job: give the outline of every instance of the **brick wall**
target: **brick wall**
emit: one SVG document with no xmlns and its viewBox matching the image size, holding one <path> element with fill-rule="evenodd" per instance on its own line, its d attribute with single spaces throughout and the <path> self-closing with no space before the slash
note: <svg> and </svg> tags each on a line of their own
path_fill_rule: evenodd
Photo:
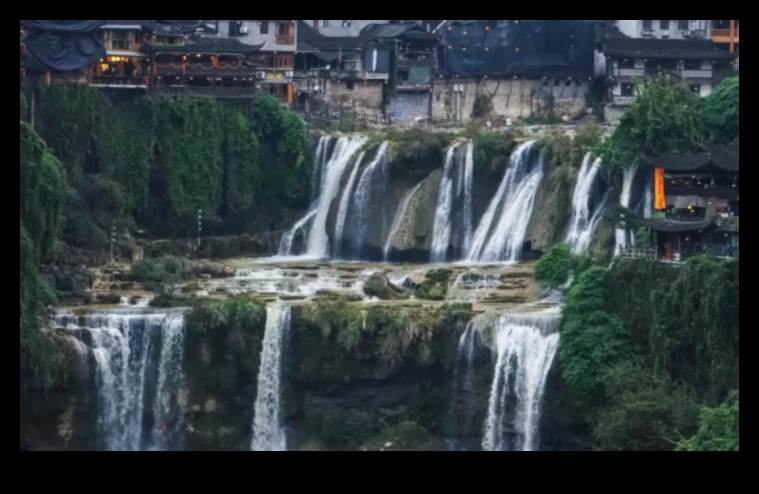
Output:
<svg viewBox="0 0 759 494">
<path fill-rule="evenodd" d="M 390 108 L 393 123 L 413 123 L 417 118 L 426 119 L 430 119 L 430 93 L 399 93 L 392 96 L 390 103 Z"/>
<path fill-rule="evenodd" d="M 558 85 L 552 80 L 487 79 L 478 81 L 454 79 L 434 82 L 432 96 L 432 121 L 454 121 L 456 100 L 454 86 L 462 88 L 460 104 L 462 123 L 471 120 L 476 100 L 480 100 L 479 106 L 491 120 L 498 121 L 510 118 L 525 117 L 531 115 L 547 115 L 552 113 L 558 117 L 565 115 L 572 117 L 585 108 L 585 97 L 589 89 L 591 81 L 587 80 L 577 81 L 559 80 Z"/>
</svg>

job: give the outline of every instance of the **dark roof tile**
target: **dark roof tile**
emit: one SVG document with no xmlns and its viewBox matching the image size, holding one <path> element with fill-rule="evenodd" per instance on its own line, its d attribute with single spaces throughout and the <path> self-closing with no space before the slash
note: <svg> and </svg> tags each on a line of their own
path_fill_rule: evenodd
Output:
<svg viewBox="0 0 759 494">
<path fill-rule="evenodd" d="M 735 55 L 718 49 L 711 40 L 681 40 L 638 38 L 625 38 L 616 37 L 607 39 L 603 42 L 605 55 L 616 57 L 674 59 L 733 59 Z"/>
<path fill-rule="evenodd" d="M 714 223 L 710 220 L 694 222 L 684 221 L 679 221 L 668 219 L 638 219 L 640 224 L 650 227 L 652 230 L 662 232 L 681 233 L 701 231 L 714 226 Z"/>
</svg>

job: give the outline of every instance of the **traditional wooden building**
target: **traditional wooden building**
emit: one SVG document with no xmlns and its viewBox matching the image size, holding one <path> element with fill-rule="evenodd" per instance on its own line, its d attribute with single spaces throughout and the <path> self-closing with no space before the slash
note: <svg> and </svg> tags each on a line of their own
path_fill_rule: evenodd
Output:
<svg viewBox="0 0 759 494">
<path fill-rule="evenodd" d="M 655 218 L 639 220 L 641 224 L 649 227 L 652 233 L 651 242 L 658 258 L 669 261 L 680 261 L 690 256 L 711 253 L 718 256 L 731 257 L 738 254 L 739 216 L 739 154 L 737 145 L 707 147 L 701 152 L 680 154 L 662 157 L 654 161 L 654 208 L 658 213 Z"/>
<path fill-rule="evenodd" d="M 151 91 L 155 94 L 169 95 L 182 94 L 201 96 L 214 96 L 222 98 L 251 98 L 255 96 L 256 82 L 256 73 L 258 69 L 258 54 L 262 45 L 254 46 L 245 44 L 234 38 L 220 38 L 192 37 L 184 41 L 171 44 L 161 43 L 161 38 L 144 44 L 152 69 L 152 80 Z"/>
</svg>

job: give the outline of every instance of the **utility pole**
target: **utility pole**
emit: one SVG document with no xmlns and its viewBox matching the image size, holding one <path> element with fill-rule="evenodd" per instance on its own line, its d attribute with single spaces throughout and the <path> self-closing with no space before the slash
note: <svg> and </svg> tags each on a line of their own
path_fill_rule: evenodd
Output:
<svg viewBox="0 0 759 494">
<path fill-rule="evenodd" d="M 111 229 L 110 254 L 110 260 L 112 264 L 114 261 L 114 245 L 116 237 L 116 231 L 115 222 L 112 221 Z"/>
<path fill-rule="evenodd" d="M 201 228 L 202 222 L 202 209 L 198 209 L 198 214 L 197 235 L 197 245 L 196 247 L 199 251 L 200 243 Z"/>
</svg>

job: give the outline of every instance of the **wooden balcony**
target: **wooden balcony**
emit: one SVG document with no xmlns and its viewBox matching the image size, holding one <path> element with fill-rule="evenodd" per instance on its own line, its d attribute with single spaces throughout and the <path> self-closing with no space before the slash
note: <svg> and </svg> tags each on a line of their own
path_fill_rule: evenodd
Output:
<svg viewBox="0 0 759 494">
<path fill-rule="evenodd" d="M 254 77 L 256 72 L 261 69 L 242 64 L 220 63 L 215 66 L 210 63 L 162 64 L 156 63 L 155 66 L 156 75 L 170 76 L 175 75 L 183 75 L 209 77 L 228 76 L 249 76 Z"/>
<path fill-rule="evenodd" d="M 276 35 L 275 38 L 275 44 L 277 45 L 281 45 L 290 46 L 295 44 L 295 36 L 293 35 Z"/>
<path fill-rule="evenodd" d="M 733 258 L 739 256 L 739 247 L 734 247 L 724 244 L 682 243 L 678 249 L 668 249 L 661 254 L 655 247 L 645 248 L 627 247 L 622 249 L 620 253 L 620 258 L 635 259 L 650 259 L 673 263 L 677 264 L 686 260 L 691 257 L 710 255 L 723 258 Z"/>
<path fill-rule="evenodd" d="M 687 187 L 669 186 L 665 185 L 665 195 L 669 197 L 684 196 L 694 195 L 699 197 L 706 198 L 712 197 L 730 201 L 736 201 L 738 197 L 738 188 L 712 186 L 708 187 Z"/>
<path fill-rule="evenodd" d="M 90 80 L 90 86 L 98 88 L 136 89 L 144 89 L 148 87 L 148 79 L 145 77 L 129 77 L 107 76 L 92 76 Z"/>
<path fill-rule="evenodd" d="M 712 29 L 710 33 L 711 40 L 716 43 L 739 43 L 739 30 L 737 27 L 734 31 L 730 29 Z"/>
</svg>

